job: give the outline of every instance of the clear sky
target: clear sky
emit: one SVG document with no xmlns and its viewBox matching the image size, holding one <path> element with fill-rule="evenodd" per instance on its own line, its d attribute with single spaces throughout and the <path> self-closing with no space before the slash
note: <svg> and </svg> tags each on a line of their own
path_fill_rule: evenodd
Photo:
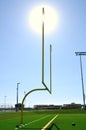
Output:
<svg viewBox="0 0 86 130">
<path fill-rule="evenodd" d="M 45 37 L 45 81 L 49 87 L 49 44 L 52 43 L 53 49 L 52 56 L 53 60 L 52 67 L 53 72 L 52 95 L 51 95 L 46 91 L 41 91 L 35 92 L 29 95 L 24 103 L 28 106 L 31 106 L 35 104 L 64 104 L 73 102 L 78 103 L 83 103 L 82 96 L 81 79 L 80 70 L 79 57 L 75 55 L 75 51 L 86 51 L 86 0 L 29 0 L 0 0 L 0 105 L 4 103 L 5 97 L 6 95 L 6 103 L 12 105 L 16 104 L 16 91 L 17 83 L 20 82 L 19 89 L 19 101 L 20 103 L 24 95 L 24 91 L 27 92 L 35 88 L 39 88 L 43 87 L 41 83 L 41 35 L 34 32 L 31 28 L 28 23 L 29 12 L 31 11 L 33 7 L 44 3 L 53 7 L 56 11 L 59 17 L 59 24 L 52 33 Z M 86 92 L 86 56 L 82 57 L 85 92 Z"/>
</svg>

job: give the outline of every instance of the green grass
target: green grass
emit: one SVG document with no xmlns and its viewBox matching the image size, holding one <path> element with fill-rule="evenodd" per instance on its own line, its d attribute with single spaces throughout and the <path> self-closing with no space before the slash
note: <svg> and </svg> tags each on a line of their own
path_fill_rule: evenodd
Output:
<svg viewBox="0 0 86 130">
<path fill-rule="evenodd" d="M 58 126 L 61 130 L 85 130 L 86 128 L 86 122 L 85 124 L 86 120 L 86 114 L 60 114 L 60 116 L 54 121 Z M 72 126 L 72 122 L 73 123 L 77 124 L 74 126 Z"/>
<path fill-rule="evenodd" d="M 85 130 L 86 128 L 86 111 L 82 110 L 49 110 L 45 111 L 43 110 L 41 111 L 36 111 L 24 112 L 24 124 L 27 124 L 22 128 L 16 129 L 19 130 L 40 130 L 54 117 L 55 117 L 56 114 L 60 114 L 59 115 L 48 127 L 49 128 L 53 128 L 50 130 L 58 130 L 59 127 L 59 130 Z M 16 125 L 20 123 L 20 112 L 16 113 L 17 112 L 3 112 L 1 113 L 0 111 L 0 130 L 15 130 L 16 126 Z M 72 122 L 73 123 L 77 124 L 74 126 L 72 126 Z"/>
</svg>

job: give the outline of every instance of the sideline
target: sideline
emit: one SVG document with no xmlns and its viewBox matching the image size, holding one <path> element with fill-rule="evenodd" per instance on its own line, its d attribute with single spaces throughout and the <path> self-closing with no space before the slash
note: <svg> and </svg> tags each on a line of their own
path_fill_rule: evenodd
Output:
<svg viewBox="0 0 86 130">
<path fill-rule="evenodd" d="M 40 130 L 46 130 L 47 127 L 60 115 L 58 115 L 54 116 L 44 127 Z"/>
</svg>

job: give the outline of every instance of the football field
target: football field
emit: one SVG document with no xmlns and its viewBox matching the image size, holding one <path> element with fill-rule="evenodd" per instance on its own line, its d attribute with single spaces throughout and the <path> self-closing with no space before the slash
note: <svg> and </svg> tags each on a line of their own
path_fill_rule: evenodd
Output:
<svg viewBox="0 0 86 130">
<path fill-rule="evenodd" d="M 86 112 L 80 112 L 82 111 L 75 112 L 71 110 L 70 112 L 66 110 L 66 113 L 64 109 L 64 111 L 49 110 L 45 111 L 41 110 L 43 111 L 34 111 L 24 112 L 24 125 L 19 125 L 20 121 L 20 114 L 22 113 L 18 112 L 19 113 L 13 112 L 0 112 L 0 130 L 85 130 L 86 128 Z"/>
</svg>

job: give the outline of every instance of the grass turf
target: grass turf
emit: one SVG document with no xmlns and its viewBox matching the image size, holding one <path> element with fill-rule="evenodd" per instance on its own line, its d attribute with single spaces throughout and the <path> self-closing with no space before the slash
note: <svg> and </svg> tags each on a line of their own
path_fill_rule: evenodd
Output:
<svg viewBox="0 0 86 130">
<path fill-rule="evenodd" d="M 60 114 L 60 115 L 54 122 L 60 129 L 61 130 L 85 130 L 86 128 L 86 122 L 85 124 L 86 118 L 86 114 Z"/>
<path fill-rule="evenodd" d="M 20 128 L 17 130 L 41 130 L 53 117 L 57 114 L 59 114 L 59 117 L 58 117 L 50 124 L 48 128 L 51 128 L 51 130 L 85 130 L 86 128 L 86 122 L 85 124 L 86 118 L 86 111 L 82 110 L 55 110 L 57 111 L 53 110 L 49 110 L 51 111 L 36 111 L 24 112 L 24 124 L 26 124 L 24 128 Z M 16 126 L 16 125 L 20 123 L 20 112 L 16 113 L 16 112 L 5 112 L 0 113 L 0 130 L 15 130 Z M 72 123 L 74 123 L 77 125 L 72 125 Z"/>
</svg>

